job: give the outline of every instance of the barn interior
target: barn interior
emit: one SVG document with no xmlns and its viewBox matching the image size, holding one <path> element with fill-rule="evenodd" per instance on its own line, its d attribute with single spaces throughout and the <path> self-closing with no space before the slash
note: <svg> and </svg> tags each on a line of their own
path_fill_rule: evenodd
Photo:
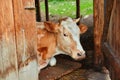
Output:
<svg viewBox="0 0 120 80">
<path fill-rule="evenodd" d="M 71 57 L 65 55 L 61 55 L 55 56 L 57 58 L 57 62 L 56 66 L 50 67 L 49 65 L 45 68 L 40 71 L 42 72 L 38 72 L 38 59 L 36 53 L 37 55 L 37 33 L 36 22 L 47 21 L 56 21 L 63 16 L 50 15 L 49 9 L 50 9 L 48 0 L 0 0 L 0 80 L 120 80 L 120 38 L 119 34 L 120 30 L 120 0 L 93 0 L 93 14 L 86 16 L 84 15 L 80 21 L 80 23 L 85 23 L 88 27 L 88 31 L 85 33 L 81 35 L 80 40 L 81 43 L 86 52 L 86 56 L 87 56 L 84 60 L 78 61 L 73 60 Z M 67 6 L 70 1 L 74 1 L 74 3 L 69 5 L 71 6 L 75 8 L 75 9 L 72 14 L 73 14 L 77 15 L 71 18 L 79 18 L 82 14 L 81 10 L 80 9 L 81 1 L 83 0 L 58 0 L 61 1 L 67 1 Z M 40 5 L 41 1 L 43 1 L 45 12 L 44 16 L 43 14 L 42 14 Z M 65 11 L 70 9 L 64 9 L 66 7 L 63 7 L 64 10 L 62 13 L 64 14 Z M 55 2 L 50 6 L 52 6 L 56 4 L 56 2 Z M 70 14 L 65 14 L 65 17 L 69 15 Z M 57 0 L 50 0 L 52 1 L 59 1 Z M 91 10 L 89 8 L 85 10 Z M 82 1 L 86 1 L 88 0 L 84 0 Z M 86 4 L 85 2 L 84 5 Z M 88 7 L 90 6 L 89 4 Z M 57 7 L 53 8 L 54 9 Z"/>
<path fill-rule="evenodd" d="M 40 73 L 39 74 L 39 79 L 42 80 L 110 80 L 108 70 L 103 66 L 102 65 L 98 67 L 94 66 L 94 48 L 94 23 L 93 14 L 86 15 L 82 16 L 82 18 L 80 15 L 80 0 L 76 0 L 76 11 L 73 12 L 76 12 L 76 18 L 80 17 L 81 17 L 81 20 L 80 18 L 79 24 L 82 23 L 86 25 L 87 25 L 88 29 L 86 33 L 82 34 L 80 37 L 80 41 L 83 47 L 86 52 L 86 57 L 85 59 L 80 61 L 76 61 L 69 56 L 65 55 L 59 55 L 55 56 L 57 60 L 57 65 L 52 67 L 48 65 L 46 68 L 42 69 Z M 36 0 L 36 9 L 37 7 L 36 14 L 37 22 L 48 21 L 58 22 L 59 19 L 62 18 L 66 17 L 68 15 L 64 16 L 49 14 L 49 1 L 45 0 L 45 2 L 44 1 L 40 1 L 45 3 L 45 7 L 46 12 L 44 13 L 40 8 L 40 3 Z M 107 71 L 108 72 L 104 72 L 103 69 Z"/>
</svg>

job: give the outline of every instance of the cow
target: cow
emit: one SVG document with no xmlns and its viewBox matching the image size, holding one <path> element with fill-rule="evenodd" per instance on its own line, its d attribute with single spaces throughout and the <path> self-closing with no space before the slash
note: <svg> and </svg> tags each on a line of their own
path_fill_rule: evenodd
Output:
<svg viewBox="0 0 120 80">
<path fill-rule="evenodd" d="M 56 55 L 63 54 L 71 56 L 72 58 L 76 60 L 80 60 L 84 59 L 86 55 L 85 56 L 85 52 L 81 45 L 80 40 L 80 34 L 82 34 L 87 31 L 87 26 L 83 24 L 80 24 L 79 27 L 76 23 L 80 20 L 79 19 L 75 19 L 73 20 L 72 18 L 68 17 L 63 19 L 61 19 L 58 23 L 50 22 L 52 21 L 41 22 L 37 23 L 37 54 L 39 67 L 38 69 L 40 70 L 47 66 L 49 64 L 50 66 L 54 66 L 56 64 L 56 60 L 54 56 Z"/>
</svg>

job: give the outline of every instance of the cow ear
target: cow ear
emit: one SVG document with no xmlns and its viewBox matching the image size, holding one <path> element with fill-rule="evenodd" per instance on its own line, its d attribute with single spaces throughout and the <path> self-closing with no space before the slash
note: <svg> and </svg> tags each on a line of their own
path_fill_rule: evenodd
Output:
<svg viewBox="0 0 120 80">
<path fill-rule="evenodd" d="M 86 32 L 88 28 L 86 25 L 82 24 L 79 25 L 80 31 L 81 33 L 79 34 L 82 34 Z"/>
<path fill-rule="evenodd" d="M 44 23 L 45 29 L 50 32 L 54 32 L 57 33 L 59 28 L 59 25 L 57 23 L 49 22 L 51 21 L 47 21 L 45 22 Z"/>
</svg>

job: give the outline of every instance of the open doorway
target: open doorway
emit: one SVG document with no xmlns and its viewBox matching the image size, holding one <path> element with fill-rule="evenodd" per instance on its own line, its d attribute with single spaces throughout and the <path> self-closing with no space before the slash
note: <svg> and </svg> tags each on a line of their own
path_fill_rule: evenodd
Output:
<svg viewBox="0 0 120 80">
<path fill-rule="evenodd" d="M 42 0 L 40 1 L 41 15 L 41 21 L 44 21 L 49 20 L 55 22 L 57 22 L 60 18 L 69 17 L 75 18 L 78 17 L 77 15 L 77 11 L 75 11 L 79 8 L 76 8 L 76 4 L 78 7 L 79 5 L 80 10 L 80 14 L 79 16 L 82 15 L 82 17 L 80 21 L 80 23 L 86 24 L 88 27 L 88 31 L 80 37 L 81 43 L 83 46 L 83 47 L 86 51 L 86 55 L 87 55 L 86 59 L 83 60 L 77 63 L 79 63 L 83 65 L 83 66 L 79 68 L 89 69 L 93 67 L 94 56 L 93 52 L 94 54 L 94 36 L 93 31 L 94 33 L 93 28 L 94 28 L 93 23 L 94 19 L 93 21 L 93 0 L 76 0 L 76 1 L 74 0 Z M 64 55 L 62 55 L 61 54 L 62 58 L 66 59 L 65 58 L 71 61 L 75 61 L 73 60 L 69 57 Z M 45 13 L 46 11 L 45 7 L 47 6 L 48 7 L 47 10 L 50 9 L 49 10 L 49 11 L 47 14 Z M 45 72 L 42 74 L 49 72 L 49 68 L 47 68 L 46 72 Z M 100 75 L 102 77 L 101 74 L 97 73 L 99 74 L 95 77 L 98 77 Z M 80 4 L 78 5 L 77 2 L 78 1 L 80 1 Z M 103 78 L 99 78 L 101 79 L 99 80 L 104 80 Z M 47 2 L 46 1 L 48 1 L 47 4 L 48 5 L 44 4 Z M 58 58 L 59 60 L 59 56 L 57 56 Z M 53 71 L 56 69 L 52 69 Z M 95 73 L 93 72 L 93 74 L 97 74 Z M 61 76 L 60 74 L 59 79 Z M 75 75 L 73 74 L 72 74 L 73 76 Z M 85 74 L 84 77 L 86 76 Z M 73 79 L 68 79 L 71 80 Z M 49 19 L 48 17 L 49 15 Z M 76 69 L 78 69 L 77 67 Z M 64 73 L 63 75 L 65 75 Z M 78 76 L 80 76 L 79 74 Z M 84 70 L 83 71 L 84 73 Z M 86 73 L 86 70 L 85 71 Z"/>
</svg>

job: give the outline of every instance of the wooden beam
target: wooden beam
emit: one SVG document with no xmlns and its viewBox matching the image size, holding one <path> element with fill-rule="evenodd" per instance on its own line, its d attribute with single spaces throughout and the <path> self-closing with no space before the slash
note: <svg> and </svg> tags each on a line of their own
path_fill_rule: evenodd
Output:
<svg viewBox="0 0 120 80">
<path fill-rule="evenodd" d="M 35 0 L 36 12 L 36 19 L 39 23 L 41 21 L 41 17 L 40 6 L 40 1 L 39 0 Z"/>
<path fill-rule="evenodd" d="M 95 63 L 94 61 L 95 65 L 99 65 L 98 66 L 103 64 L 103 55 L 101 51 L 101 40 L 103 32 L 104 22 L 104 0 L 94 0 L 94 43 L 95 55 L 94 53 Z"/>
<path fill-rule="evenodd" d="M 46 21 L 49 21 L 49 11 L 48 4 L 48 0 L 45 0 L 45 11 L 46 17 Z"/>
</svg>

